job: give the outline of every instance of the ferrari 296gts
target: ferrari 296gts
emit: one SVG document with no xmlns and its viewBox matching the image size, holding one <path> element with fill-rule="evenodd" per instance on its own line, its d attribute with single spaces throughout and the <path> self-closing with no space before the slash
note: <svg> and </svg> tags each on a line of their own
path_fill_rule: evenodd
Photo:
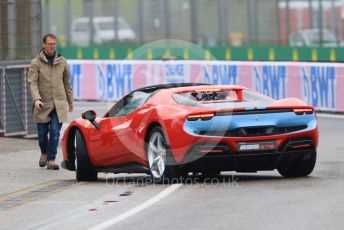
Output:
<svg viewBox="0 0 344 230">
<path fill-rule="evenodd" d="M 262 170 L 277 170 L 283 177 L 300 177 L 309 175 L 313 171 L 316 161 L 318 138 L 318 126 L 315 111 L 301 100 L 296 98 L 287 98 L 279 100 L 275 100 L 248 88 L 236 85 L 215 85 L 183 83 L 184 84 L 167 84 L 150 86 L 134 90 L 117 102 L 103 116 L 98 117 L 92 109 L 82 113 L 82 117 L 72 121 L 67 128 L 62 139 L 63 160 L 62 167 L 75 171 L 77 180 L 81 181 L 96 180 L 98 172 L 127 173 L 149 173 L 155 181 L 162 181 L 166 179 L 183 178 L 192 173 L 203 174 L 218 174 L 224 171 L 249 172 L 256 172 Z"/>
</svg>

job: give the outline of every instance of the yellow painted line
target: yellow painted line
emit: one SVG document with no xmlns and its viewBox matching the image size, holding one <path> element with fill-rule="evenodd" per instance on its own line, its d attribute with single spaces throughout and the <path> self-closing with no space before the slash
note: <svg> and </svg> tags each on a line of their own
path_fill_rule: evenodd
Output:
<svg viewBox="0 0 344 230">
<path fill-rule="evenodd" d="M 84 182 L 77 182 L 73 180 L 60 180 L 56 181 L 52 181 L 36 185 L 11 193 L 0 196 L 0 210 L 4 210 L 22 205 L 26 204 L 30 202 L 44 198 L 59 192 L 63 191 L 72 187 L 81 185 Z"/>
<path fill-rule="evenodd" d="M 254 54 L 253 49 L 249 48 L 251 49 L 248 49 L 247 53 L 247 57 L 249 61 L 252 61 L 254 58 Z"/>
<path fill-rule="evenodd" d="M 226 49 L 225 54 L 225 59 L 227 60 L 231 60 L 231 59 L 232 54 L 231 56 L 231 50 L 230 49 Z"/>
<path fill-rule="evenodd" d="M 298 61 L 299 56 L 298 51 L 297 49 L 293 49 L 292 56 L 293 61 Z"/>
</svg>

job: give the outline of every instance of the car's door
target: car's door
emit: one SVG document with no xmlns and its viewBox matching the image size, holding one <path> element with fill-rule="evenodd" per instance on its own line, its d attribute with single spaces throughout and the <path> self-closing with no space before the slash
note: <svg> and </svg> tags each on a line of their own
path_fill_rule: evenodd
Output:
<svg viewBox="0 0 344 230">
<path fill-rule="evenodd" d="M 145 103 L 149 96 L 149 93 L 138 91 L 134 91 L 116 103 L 99 123 L 101 127 L 99 130 L 93 129 L 92 131 L 90 143 L 92 146 L 92 156 L 97 165 L 110 165 L 126 163 L 135 161 L 135 155 L 133 152 L 133 146 L 134 144 L 133 139 L 136 131 L 130 126 L 135 117 L 134 112 Z"/>
</svg>

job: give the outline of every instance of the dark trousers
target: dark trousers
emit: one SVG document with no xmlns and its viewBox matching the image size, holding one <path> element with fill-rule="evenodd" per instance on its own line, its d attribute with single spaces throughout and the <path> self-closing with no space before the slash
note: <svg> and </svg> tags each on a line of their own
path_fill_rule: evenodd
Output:
<svg viewBox="0 0 344 230">
<path fill-rule="evenodd" d="M 59 123 L 58 117 L 55 108 L 49 115 L 51 119 L 50 122 L 46 123 L 37 123 L 38 137 L 39 141 L 39 145 L 42 153 L 47 155 L 47 159 L 48 161 L 53 160 L 55 160 L 57 152 L 57 148 L 59 141 L 60 131 L 63 123 Z M 49 138 L 48 136 L 49 133 Z"/>
</svg>

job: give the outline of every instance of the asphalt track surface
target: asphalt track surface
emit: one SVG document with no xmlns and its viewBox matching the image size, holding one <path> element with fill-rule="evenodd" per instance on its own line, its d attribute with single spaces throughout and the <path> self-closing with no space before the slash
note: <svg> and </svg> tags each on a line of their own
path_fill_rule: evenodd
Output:
<svg viewBox="0 0 344 230">
<path fill-rule="evenodd" d="M 344 116 L 320 115 L 319 116 L 320 141 L 317 164 L 311 176 L 293 179 L 282 178 L 277 171 L 260 172 L 252 174 L 246 173 L 225 172 L 216 177 L 192 177 L 183 184 L 163 185 L 153 184 L 148 176 L 143 174 L 100 174 L 97 182 L 76 182 L 74 173 L 66 170 L 52 171 L 38 167 L 39 150 L 36 139 L 8 138 L 0 137 L 0 229 L 167 229 L 334 229 L 343 229 L 344 223 L 343 215 L 344 211 Z M 76 106 L 76 112 L 72 114 L 71 119 L 79 116 L 81 109 L 94 108 L 101 116 L 111 103 L 79 102 Z M 59 148 L 58 163 L 61 159 L 61 152 Z"/>
</svg>

